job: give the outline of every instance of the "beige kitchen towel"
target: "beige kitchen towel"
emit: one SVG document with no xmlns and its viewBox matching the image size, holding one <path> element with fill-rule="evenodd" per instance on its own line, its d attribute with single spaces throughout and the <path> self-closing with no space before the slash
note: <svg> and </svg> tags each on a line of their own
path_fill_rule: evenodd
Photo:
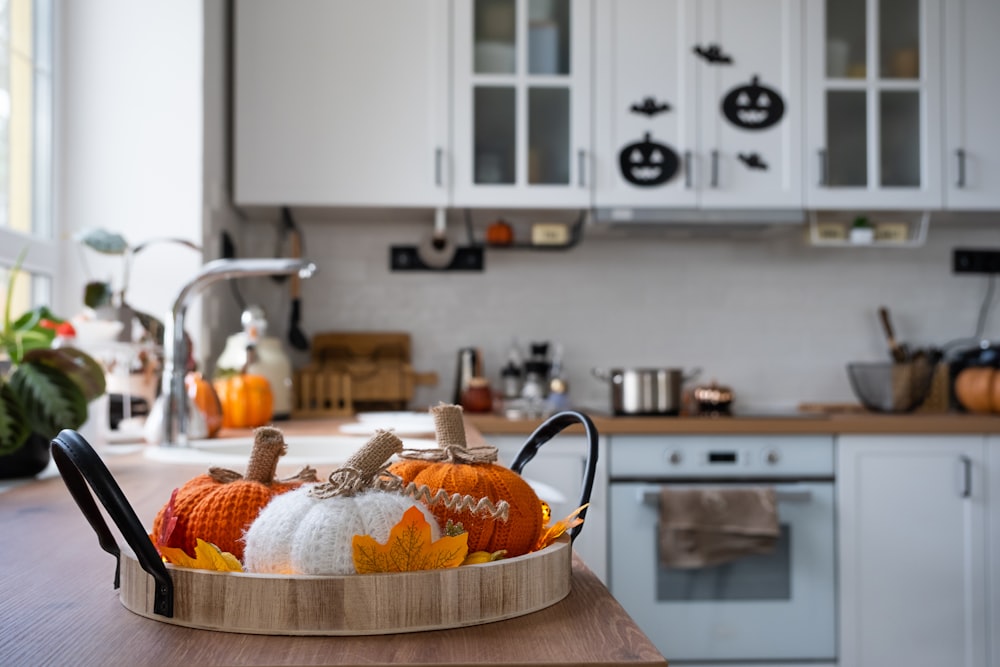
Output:
<svg viewBox="0 0 1000 667">
<path fill-rule="evenodd" d="M 712 566 L 731 561 L 750 554 L 769 553 L 773 550 L 780 533 L 775 490 L 769 487 L 724 488 L 720 487 L 679 488 L 663 487 L 660 493 L 660 518 L 659 529 L 660 559 L 663 566 L 677 568 L 695 568 Z"/>
</svg>

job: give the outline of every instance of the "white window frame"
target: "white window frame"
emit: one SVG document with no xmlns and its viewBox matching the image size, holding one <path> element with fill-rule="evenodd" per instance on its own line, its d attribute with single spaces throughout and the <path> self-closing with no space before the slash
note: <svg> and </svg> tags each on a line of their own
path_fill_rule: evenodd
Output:
<svg viewBox="0 0 1000 667">
<path fill-rule="evenodd" d="M 55 208 L 56 190 L 55 150 L 57 73 L 58 62 L 58 2 L 54 0 L 8 0 L 8 22 L 14 9 L 13 5 L 23 3 L 30 5 L 33 19 L 38 15 L 39 7 L 44 7 L 50 20 L 50 33 L 48 40 L 52 52 L 48 54 L 50 86 L 47 125 L 39 127 L 39 106 L 36 96 L 31 105 L 33 135 L 30 139 L 33 165 L 41 159 L 45 162 L 32 170 L 31 181 L 32 229 L 37 230 L 30 234 L 6 226 L 0 227 L 0 269 L 6 270 L 13 266 L 21 250 L 28 249 L 21 269 L 33 277 L 31 285 L 31 306 L 52 305 L 59 263 L 59 230 Z M 37 173 L 39 169 L 47 170 L 48 192 L 44 193 L 45 201 L 40 206 Z M 0 49 L 7 50 L 9 62 L 20 55 L 13 52 L 10 41 L 0 39 Z M 33 79 L 38 69 L 36 53 L 31 56 Z M 33 24 L 31 29 L 33 43 L 37 42 L 37 27 Z M 37 215 L 44 215 L 46 219 L 38 220 Z M 6 298 L 0 293 L 0 304 Z M 32 92 L 36 89 L 33 81 Z M 39 142 L 43 147 L 38 150 Z M 3 187 L 9 187 L 9 181 Z"/>
</svg>

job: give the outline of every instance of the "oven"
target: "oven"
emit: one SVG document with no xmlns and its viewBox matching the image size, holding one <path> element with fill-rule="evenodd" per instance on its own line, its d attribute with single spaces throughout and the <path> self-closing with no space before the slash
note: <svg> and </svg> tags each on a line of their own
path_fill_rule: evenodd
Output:
<svg viewBox="0 0 1000 667">
<path fill-rule="evenodd" d="M 685 662 L 836 662 L 836 590 L 834 486 L 834 449 L 832 436 L 624 436 L 613 438 L 609 451 L 610 498 L 609 589 L 672 665 Z M 660 498 L 663 488 L 708 490 L 773 489 L 777 516 L 777 536 L 769 538 L 768 552 L 746 555 L 724 563 L 700 567 L 665 567 L 660 560 Z"/>
</svg>

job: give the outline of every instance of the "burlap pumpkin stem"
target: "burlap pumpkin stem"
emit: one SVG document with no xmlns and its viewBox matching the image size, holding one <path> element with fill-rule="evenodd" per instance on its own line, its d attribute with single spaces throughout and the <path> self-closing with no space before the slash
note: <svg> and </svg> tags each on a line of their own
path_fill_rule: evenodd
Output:
<svg viewBox="0 0 1000 667">
<path fill-rule="evenodd" d="M 210 467 L 208 473 L 213 480 L 223 484 L 245 479 L 249 481 L 256 481 L 266 485 L 276 482 L 291 483 L 318 482 L 317 471 L 310 466 L 305 466 L 295 474 L 287 478 L 277 479 L 275 473 L 280 457 L 287 453 L 287 445 L 281 431 L 273 427 L 260 427 L 254 430 L 254 445 L 250 455 L 245 476 L 235 471 L 219 467 Z"/>
<path fill-rule="evenodd" d="M 338 496 L 351 496 L 367 489 L 397 490 L 402 486 L 398 477 L 385 475 L 391 456 L 402 451 L 402 441 L 394 434 L 388 431 L 379 429 L 371 439 L 348 459 L 343 466 L 333 471 L 329 476 L 328 481 L 311 488 L 309 494 L 314 497 L 323 499 Z"/>
</svg>

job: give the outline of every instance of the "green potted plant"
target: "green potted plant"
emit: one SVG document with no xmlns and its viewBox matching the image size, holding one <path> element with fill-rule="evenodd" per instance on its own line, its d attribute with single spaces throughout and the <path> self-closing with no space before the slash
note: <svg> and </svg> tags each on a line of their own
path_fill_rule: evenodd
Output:
<svg viewBox="0 0 1000 667">
<path fill-rule="evenodd" d="M 55 316 L 45 307 L 35 308 L 12 320 L 11 309 L 13 291 L 25 253 L 22 252 L 9 274 L 0 335 L 0 478 L 30 477 L 42 471 L 49 462 L 49 441 L 64 428 L 77 429 L 88 419 L 88 403 L 106 392 L 104 370 L 91 356 L 69 344 L 53 346 L 58 334 L 68 333 L 65 321 Z"/>
</svg>

